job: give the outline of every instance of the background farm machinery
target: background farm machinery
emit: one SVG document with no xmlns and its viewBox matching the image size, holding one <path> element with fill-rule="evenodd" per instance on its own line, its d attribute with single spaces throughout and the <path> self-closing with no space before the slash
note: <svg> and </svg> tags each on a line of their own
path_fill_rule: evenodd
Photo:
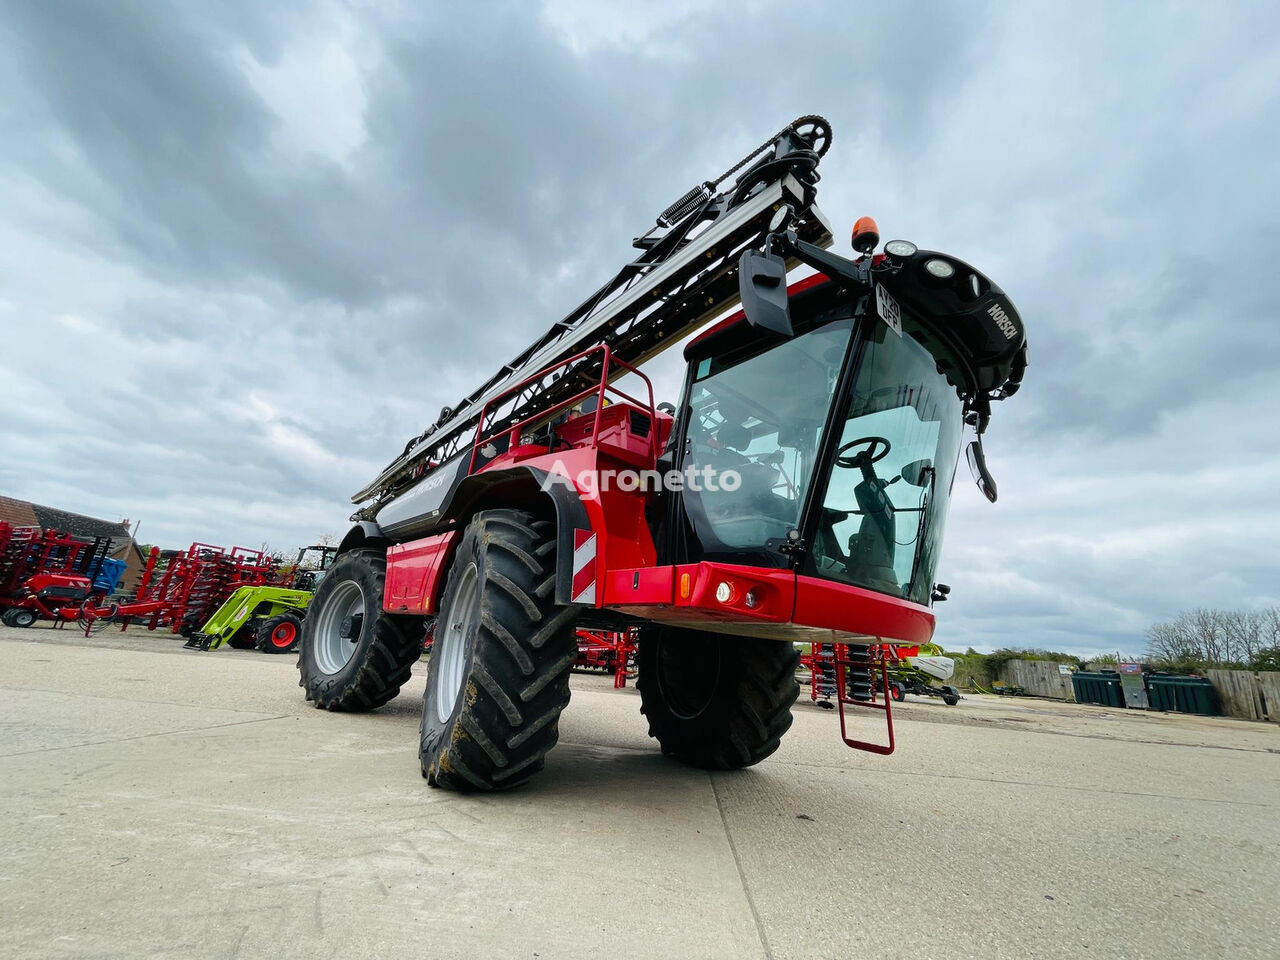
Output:
<svg viewBox="0 0 1280 960">
<path fill-rule="evenodd" d="M 186 646 L 204 650 L 216 649 L 224 644 L 240 648 L 256 648 L 267 653 L 286 653 L 295 649 L 301 635 L 302 623 L 314 589 L 336 554 L 336 548 L 323 545 L 313 545 L 301 549 L 293 566 L 278 568 L 275 585 L 248 585 L 237 588 L 188 641 Z"/>
<path fill-rule="evenodd" d="M 948 681 L 954 676 L 955 660 L 943 655 L 941 648 L 931 644 L 923 644 L 913 651 L 909 648 L 898 648 L 896 657 L 891 660 L 889 671 L 890 693 L 893 699 L 900 702 L 909 694 L 939 698 L 948 706 L 954 706 L 961 698 L 958 689 L 950 684 L 934 685 L 935 681 Z"/>
<path fill-rule="evenodd" d="M 162 630 L 191 637 L 239 587 L 272 584 L 278 577 L 278 562 L 261 551 L 235 547 L 230 549 L 198 542 L 183 550 L 150 549 L 135 595 L 118 600 L 92 596 L 76 606 L 68 604 L 55 610 L 57 620 L 81 622 L 87 636 L 93 628 L 118 623 L 123 631 L 136 622 L 150 630 Z"/>
<path fill-rule="evenodd" d="M 312 596 L 311 591 L 274 586 L 254 585 L 238 587 L 209 619 L 187 640 L 186 647 L 204 650 L 216 649 L 224 644 L 239 648 L 256 648 L 267 653 L 286 653 L 294 649 L 300 637 L 303 616 Z"/>
<path fill-rule="evenodd" d="M 638 632 L 635 628 L 629 630 L 616 632 L 582 629 L 576 631 L 578 653 L 573 665 L 575 669 L 601 670 L 614 675 L 614 689 L 624 688 L 629 675 L 634 677 Z"/>
<path fill-rule="evenodd" d="M 959 691 L 951 685 L 933 686 L 935 680 L 950 680 L 954 672 L 954 661 L 934 644 L 905 645 L 899 644 L 881 644 L 862 646 L 814 643 L 800 657 L 801 667 L 810 673 L 811 700 L 824 707 L 833 708 L 840 702 L 841 689 L 838 674 L 844 666 L 843 697 L 859 704 L 875 704 L 880 697 L 902 702 L 908 694 L 941 698 L 950 707 L 960 700 Z"/>
<path fill-rule="evenodd" d="M 55 618 L 60 607 L 74 603 L 83 603 L 109 595 L 117 588 L 126 568 L 125 561 L 110 557 L 111 538 L 82 539 L 54 530 L 42 530 L 37 527 L 16 527 L 0 521 L 0 619 L 6 626 L 27 627 L 40 618 Z"/>
<path fill-rule="evenodd" d="M 278 653 L 292 651 L 300 635 L 301 623 L 313 589 L 333 558 L 334 548 L 320 545 L 304 547 L 290 566 L 260 550 L 195 543 L 184 550 L 150 550 L 134 595 L 113 599 L 126 564 L 106 556 L 110 541 L 84 541 L 61 533 L 0 523 L 0 607 L 4 607 L 3 622 L 11 626 L 29 626 L 40 618 L 81 624 L 86 634 L 116 623 L 124 631 L 132 624 L 185 636 L 189 647 L 207 650 L 226 644 Z"/>
<path fill-rule="evenodd" d="M 901 702 L 907 693 L 940 697 L 949 707 L 959 702 L 960 696 L 953 686 L 933 687 L 929 678 L 950 679 L 955 663 L 933 644 L 872 644 L 866 645 L 811 643 L 799 659 L 801 669 L 809 670 L 810 698 L 820 706 L 839 710 L 841 735 L 847 745 L 875 753 L 888 754 L 894 751 L 894 736 L 891 701 Z M 883 712 L 887 733 L 887 743 L 862 741 L 851 736 L 846 709 Z"/>
</svg>

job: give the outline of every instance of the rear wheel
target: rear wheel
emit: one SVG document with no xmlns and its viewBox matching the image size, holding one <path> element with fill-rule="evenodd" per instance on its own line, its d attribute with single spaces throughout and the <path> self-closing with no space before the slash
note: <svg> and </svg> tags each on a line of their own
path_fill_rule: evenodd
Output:
<svg viewBox="0 0 1280 960">
<path fill-rule="evenodd" d="M 256 631 L 256 648 L 264 653 L 281 654 L 295 650 L 302 634 L 302 619 L 292 612 L 264 619 Z"/>
<path fill-rule="evenodd" d="M 359 711 L 377 708 L 394 698 L 408 678 L 419 653 L 420 618 L 391 616 L 382 610 L 386 563 L 385 551 L 365 548 L 341 555 L 321 582 L 310 604 L 303 625 L 298 666 L 307 700 L 313 701 L 319 709 Z"/>
<path fill-rule="evenodd" d="M 659 627 L 639 640 L 637 685 L 651 736 L 658 740 L 663 753 L 691 765 L 711 769 L 735 769 L 753 765 L 773 754 L 792 722 L 791 708 L 800 692 L 795 676 L 799 656 L 791 642 L 729 636 Z"/>
<path fill-rule="evenodd" d="M 38 618 L 36 612 L 26 608 L 11 608 L 4 613 L 0 621 L 11 627 L 27 628 L 33 625 Z"/>
<path fill-rule="evenodd" d="M 431 785 L 473 792 L 506 789 L 524 783 L 544 766 L 545 756 L 558 740 L 558 718 L 569 700 L 569 673 L 576 655 L 575 608 L 555 605 L 555 524 L 518 510 L 500 509 L 478 513 L 467 528 L 451 564 L 435 627 L 420 729 L 420 756 L 423 775 Z"/>
</svg>

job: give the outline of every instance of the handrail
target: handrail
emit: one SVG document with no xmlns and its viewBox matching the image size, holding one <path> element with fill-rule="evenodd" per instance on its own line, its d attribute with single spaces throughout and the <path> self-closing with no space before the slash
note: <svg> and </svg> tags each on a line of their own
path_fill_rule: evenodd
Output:
<svg viewBox="0 0 1280 960">
<path fill-rule="evenodd" d="M 591 436 L 592 446 L 598 442 L 606 396 L 613 395 L 638 406 L 647 407 L 650 417 L 649 450 L 650 461 L 657 462 L 657 412 L 651 380 L 635 366 L 615 355 L 607 344 L 597 344 L 547 367 L 519 382 L 511 385 L 493 397 L 482 406 L 478 420 L 467 473 L 475 472 L 476 455 L 480 448 L 503 434 L 518 438 L 521 430 L 532 423 L 549 420 L 559 410 L 565 409 L 594 394 L 597 399 Z M 490 409 L 517 394 L 527 385 L 541 380 L 560 368 L 571 366 L 596 353 L 603 354 L 599 381 L 550 407 L 512 424 L 506 424 L 491 434 L 485 434 L 485 428 Z M 648 393 L 648 404 L 609 382 L 614 367 L 633 373 L 644 382 Z"/>
</svg>

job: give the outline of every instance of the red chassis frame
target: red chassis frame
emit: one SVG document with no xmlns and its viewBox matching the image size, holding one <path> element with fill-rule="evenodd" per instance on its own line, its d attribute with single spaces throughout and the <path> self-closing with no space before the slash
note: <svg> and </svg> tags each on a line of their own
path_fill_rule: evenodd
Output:
<svg viewBox="0 0 1280 960">
<path fill-rule="evenodd" d="M 657 456 L 672 427 L 672 418 L 657 413 L 649 379 L 601 345 L 563 361 L 516 385 L 482 409 L 471 454 L 472 473 L 497 471 L 517 465 L 539 471 L 571 490 L 585 511 L 587 523 L 573 529 L 574 558 L 571 602 L 677 626 L 797 642 L 840 644 L 844 654 L 835 662 L 842 691 L 846 669 L 870 669 L 881 674 L 871 703 L 840 697 L 842 737 L 852 747 L 880 753 L 893 752 L 892 722 L 883 657 L 860 659 L 849 656 L 848 645 L 918 644 L 930 641 L 936 621 L 929 607 L 857 587 L 803 575 L 796 571 L 707 562 L 660 566 L 644 512 L 652 491 L 602 483 L 603 472 L 625 470 L 656 471 Z M 539 422 L 594 395 L 596 409 L 555 426 L 555 451 L 522 435 L 534 418 L 486 435 L 485 424 L 491 409 L 519 389 L 597 351 L 603 354 L 599 382 L 556 407 L 537 414 Z M 384 609 L 392 613 L 436 614 L 450 557 L 463 531 L 456 525 L 445 532 L 389 547 Z M 852 739 L 845 728 L 844 707 L 871 707 L 884 711 L 889 734 L 888 746 Z M 608 382 L 620 369 L 638 376 L 648 390 L 647 404 L 622 392 Z M 488 446 L 505 435 L 508 449 L 477 465 Z M 647 416 L 649 428 L 643 436 L 632 428 Z M 620 399 L 606 409 L 603 401 L 612 393 Z M 721 586 L 728 584 L 727 600 L 716 599 Z"/>
</svg>

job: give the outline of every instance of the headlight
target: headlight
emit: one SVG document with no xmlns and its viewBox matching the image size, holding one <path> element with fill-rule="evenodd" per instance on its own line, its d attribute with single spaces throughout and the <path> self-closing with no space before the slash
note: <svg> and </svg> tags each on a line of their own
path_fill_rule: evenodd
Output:
<svg viewBox="0 0 1280 960">
<path fill-rule="evenodd" d="M 909 241 L 901 240 L 894 240 L 887 242 L 884 246 L 885 253 L 896 258 L 904 259 L 913 256 L 918 250 L 917 246 Z"/>
<path fill-rule="evenodd" d="M 931 258 L 925 262 L 924 267 L 927 272 L 936 278 L 945 280 L 951 278 L 955 273 L 955 267 L 949 262 L 940 258 Z"/>
</svg>

